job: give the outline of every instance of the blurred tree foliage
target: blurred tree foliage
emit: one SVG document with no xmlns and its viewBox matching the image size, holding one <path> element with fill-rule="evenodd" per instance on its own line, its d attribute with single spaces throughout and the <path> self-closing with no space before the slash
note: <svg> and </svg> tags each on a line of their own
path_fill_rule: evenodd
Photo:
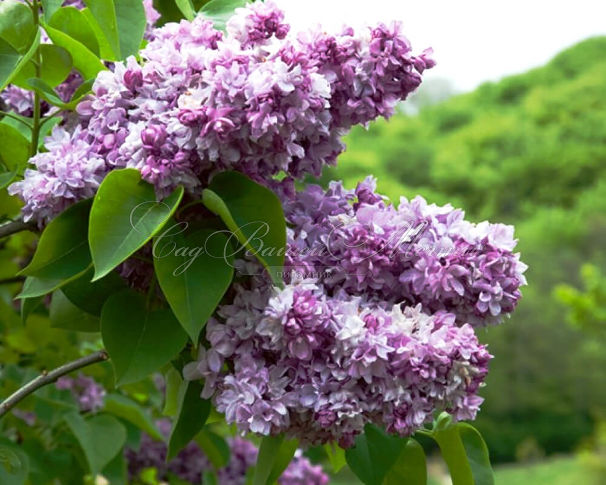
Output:
<svg viewBox="0 0 606 485">
<path fill-rule="evenodd" d="M 532 436 L 547 453 L 572 450 L 592 430 L 594 413 L 606 408 L 606 386 L 602 369 L 606 368 L 606 346 L 566 323 L 566 311 L 561 299 L 554 297 L 554 287 L 563 283 L 580 288 L 579 268 L 586 262 L 606 268 L 606 37 L 592 38 L 562 52 L 544 67 L 481 86 L 474 91 L 422 109 L 417 116 L 395 115 L 391 120 L 374 124 L 369 130 L 355 129 L 348 138 L 348 150 L 341 158 L 338 169 L 327 170 L 322 180 L 341 179 L 350 187 L 367 174 L 376 175 L 380 189 L 393 200 L 420 194 L 434 203 L 450 202 L 463 208 L 474 219 L 515 224 L 523 259 L 530 266 L 524 298 L 512 319 L 500 327 L 487 329 L 483 337 L 495 357 L 484 393 L 486 400 L 478 422 L 496 461 L 514 459 L 517 445 Z"/>
</svg>

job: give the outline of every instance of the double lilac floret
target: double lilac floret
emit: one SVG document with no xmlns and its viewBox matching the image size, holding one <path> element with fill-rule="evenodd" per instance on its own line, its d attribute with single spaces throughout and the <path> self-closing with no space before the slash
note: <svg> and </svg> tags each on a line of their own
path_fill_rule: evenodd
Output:
<svg viewBox="0 0 606 485">
<path fill-rule="evenodd" d="M 206 328 L 207 348 L 201 346 L 197 360 L 184 367 L 185 378 L 206 380 L 202 397 L 213 398 L 216 408 L 242 431 L 266 435 L 284 432 L 308 445 L 336 441 L 347 448 L 368 421 L 406 437 L 431 420 L 437 411 L 447 410 L 456 419 L 473 419 L 483 399 L 477 395 L 486 375 L 490 354 L 478 341 L 472 326 L 494 323 L 512 310 L 520 296 L 525 266 L 512 251 L 515 245 L 510 228 L 486 223 L 475 225 L 463 220 L 463 213 L 448 206 L 429 205 L 422 199 L 402 200 L 396 209 L 375 192 L 374 180 L 368 179 L 351 192 L 334 182 L 326 191 L 313 185 L 283 202 L 289 227 L 285 288 L 274 287 L 259 267 L 258 275 L 234 286 L 231 301 L 221 306 Z"/>
<path fill-rule="evenodd" d="M 95 192 L 101 180 L 110 170 L 126 167 L 139 169 L 145 180 L 155 185 L 160 197 L 180 184 L 194 194 L 206 185 L 213 174 L 228 169 L 236 169 L 269 186 L 277 173 L 284 172 L 295 179 L 310 174 L 319 175 L 324 165 L 333 164 L 344 147 L 341 138 L 354 124 L 365 124 L 380 116 L 391 116 L 395 106 L 420 84 L 423 70 L 433 65 L 426 52 L 416 57 L 398 25 L 355 31 L 350 28 L 335 36 L 319 31 L 291 33 L 282 13 L 272 2 L 259 2 L 238 10 L 228 22 L 225 36 L 201 16 L 190 22 L 171 23 L 153 31 L 153 40 L 140 52 L 141 64 L 132 57 L 99 74 L 93 87 L 93 95 L 78 106 L 79 127 L 71 131 L 59 126 L 50 140 L 65 140 L 61 149 L 46 145 L 49 151 L 36 156 L 30 162 L 37 167 L 26 173 L 24 180 L 12 185 L 9 190 L 24 199 L 23 218 L 46 222 L 70 204 Z M 57 175 L 55 166 L 71 145 L 75 154 L 69 170 L 74 174 L 69 180 Z"/>
</svg>

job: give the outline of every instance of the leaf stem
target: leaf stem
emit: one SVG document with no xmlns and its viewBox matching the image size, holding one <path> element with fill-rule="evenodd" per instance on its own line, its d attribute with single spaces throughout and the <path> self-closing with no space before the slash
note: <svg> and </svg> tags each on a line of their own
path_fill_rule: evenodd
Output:
<svg viewBox="0 0 606 485">
<path fill-rule="evenodd" d="M 54 382 L 59 378 L 71 372 L 99 362 L 106 361 L 109 357 L 105 350 L 99 351 L 63 365 L 49 372 L 43 371 L 41 375 L 37 377 L 19 389 L 0 404 L 0 418 L 7 413 L 21 401 L 34 392 L 44 386 Z"/>
<path fill-rule="evenodd" d="M 0 116 L 10 118 L 20 122 L 26 126 L 31 130 L 32 129 L 32 125 L 24 119 L 10 112 L 2 111 L 0 111 Z"/>
<path fill-rule="evenodd" d="M 30 156 L 36 155 L 38 151 L 39 140 L 41 125 L 40 121 L 41 119 L 41 97 L 37 90 L 34 93 L 33 116 L 32 134 Z M 40 10 L 38 0 L 33 0 L 32 9 L 34 24 L 37 30 L 40 28 L 39 16 Z M 40 62 L 41 64 L 40 47 L 38 46 L 35 53 L 35 68 L 36 78 L 40 78 L 41 71 Z"/>
</svg>

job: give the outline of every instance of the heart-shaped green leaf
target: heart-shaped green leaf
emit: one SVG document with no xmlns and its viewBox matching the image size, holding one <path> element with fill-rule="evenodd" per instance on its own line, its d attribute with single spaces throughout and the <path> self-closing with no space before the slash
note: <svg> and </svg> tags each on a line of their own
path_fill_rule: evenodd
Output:
<svg viewBox="0 0 606 485">
<path fill-rule="evenodd" d="M 227 466 L 230 460 L 230 449 L 229 445 L 223 437 L 213 432 L 206 425 L 195 438 L 195 442 L 199 445 L 202 450 L 212 464 L 214 468 L 219 469 Z"/>
<path fill-rule="evenodd" d="M 371 424 L 367 424 L 364 429 L 364 433 L 358 436 L 355 442 L 355 446 L 346 450 L 346 460 L 351 469 L 362 482 L 367 485 L 381 485 L 386 475 L 395 464 L 406 444 L 407 440 L 396 436 L 389 435 L 377 427 Z"/>
<path fill-rule="evenodd" d="M 163 437 L 153 422 L 151 418 L 139 404 L 128 398 L 119 394 L 110 394 L 105 397 L 104 411 L 129 422 L 146 433 L 153 438 L 159 441 L 163 441 Z"/>
<path fill-rule="evenodd" d="M 443 457 L 449 469 L 453 485 L 494 485 L 494 477 L 489 458 L 487 446 L 478 431 L 467 423 L 451 423 L 451 424 L 437 428 L 432 432 L 432 436 L 438 444 Z"/>
<path fill-rule="evenodd" d="M 28 6 L 16 0 L 4 0 L 0 5 L 0 37 L 11 44 L 18 52 L 22 53 L 26 51 L 34 35 L 35 28 L 32 11 Z"/>
<path fill-rule="evenodd" d="M 168 459 L 172 458 L 195 437 L 205 424 L 210 412 L 210 401 L 201 398 L 202 386 L 198 381 L 183 381 L 179 390 L 179 403 L 178 412 L 171 431 L 168 447 Z"/>
<path fill-rule="evenodd" d="M 382 485 L 399 485 L 403 484 L 412 485 L 426 485 L 427 481 L 427 468 L 425 454 L 421 445 L 415 439 L 410 438 L 401 452 L 395 463 L 387 473 Z"/>
<path fill-rule="evenodd" d="M 84 271 L 92 262 L 87 239 L 89 214 L 93 200 L 89 199 L 80 202 L 68 208 L 48 224 L 41 236 L 34 257 L 28 266 L 20 272 L 26 275 L 49 279 L 64 279 L 69 278 Z"/>
<path fill-rule="evenodd" d="M 166 364 L 179 353 L 185 344 L 187 336 L 177 320 L 169 309 L 147 310 L 144 298 L 141 294 L 128 290 L 111 296 L 104 305 L 101 316 L 101 330 L 103 342 L 108 353 L 115 371 L 117 385 L 139 381 Z"/>
<path fill-rule="evenodd" d="M 120 60 L 137 53 L 141 45 L 146 26 L 145 11 L 141 0 L 84 0 L 90 12 L 89 19 L 97 24 L 97 35 L 101 34 L 103 38 L 99 43 L 107 43 L 113 55 L 110 60 Z"/>
<path fill-rule="evenodd" d="M 207 208 L 221 217 L 226 225 L 244 246 L 250 250 L 267 269 L 274 283 L 280 287 L 283 283 L 282 273 L 286 246 L 286 226 L 282 206 L 277 196 L 270 190 L 256 183 L 244 175 L 237 172 L 222 172 L 214 177 L 209 187 L 203 191 L 203 201 Z"/>
<path fill-rule="evenodd" d="M 298 440 L 284 440 L 284 434 L 273 436 L 266 436 L 262 439 L 252 480 L 252 485 L 268 485 L 273 484 L 286 468 L 291 460 L 298 445 Z"/>
<path fill-rule="evenodd" d="M 63 33 L 84 46 L 94 54 L 99 57 L 99 48 L 97 39 L 93 29 L 82 11 L 74 7 L 63 7 L 56 11 L 48 23 L 49 26 Z"/>
<path fill-rule="evenodd" d="M 100 415 L 85 419 L 78 413 L 73 412 L 65 415 L 64 419 L 69 428 L 76 438 L 85 456 L 92 474 L 95 475 L 119 453 L 126 441 L 126 428 L 115 418 L 108 415 Z"/>
<path fill-rule="evenodd" d="M 103 305 L 108 298 L 113 294 L 128 288 L 125 282 L 116 272 L 111 272 L 101 279 L 91 283 L 94 272 L 92 267 L 80 277 L 62 286 L 61 290 L 65 295 L 74 305 L 88 313 L 93 315 L 100 316 Z"/>
<path fill-rule="evenodd" d="M 68 51 L 72 57 L 74 67 L 82 74 L 85 79 L 95 78 L 98 73 L 106 68 L 97 55 L 84 44 L 58 29 L 51 26 L 45 23 L 44 29 L 55 45 L 62 47 Z"/>
<path fill-rule="evenodd" d="M 174 225 L 167 229 L 154 240 L 154 265 L 160 286 L 175 315 L 194 343 L 197 343 L 200 332 L 230 285 L 233 274 L 233 251 L 227 237 L 223 233 L 210 230 L 201 230 L 190 233 L 176 232 L 182 230 L 184 226 Z"/>
<path fill-rule="evenodd" d="M 95 269 L 93 281 L 101 278 L 134 253 L 159 232 L 175 211 L 183 195 L 183 188 L 179 187 L 164 201 L 157 202 L 153 186 L 141 180 L 141 173 L 133 168 L 111 171 L 102 182 L 94 199 L 90 215 L 89 242 Z"/>
<path fill-rule="evenodd" d="M 54 291 L 52 298 L 49 313 L 50 313 L 51 327 L 82 332 L 98 332 L 100 328 L 99 318 L 82 310 L 69 301 L 65 295 L 60 291 Z"/>
</svg>

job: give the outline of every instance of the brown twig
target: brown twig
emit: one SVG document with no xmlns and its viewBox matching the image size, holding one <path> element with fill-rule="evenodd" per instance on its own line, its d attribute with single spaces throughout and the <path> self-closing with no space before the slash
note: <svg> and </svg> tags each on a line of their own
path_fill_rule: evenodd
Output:
<svg viewBox="0 0 606 485">
<path fill-rule="evenodd" d="M 106 350 L 102 350 L 63 365 L 49 372 L 45 371 L 40 375 L 19 389 L 0 404 L 0 417 L 2 417 L 22 400 L 40 388 L 53 382 L 59 378 L 71 372 L 85 367 L 89 365 L 107 360 L 109 358 Z"/>
<path fill-rule="evenodd" d="M 19 232 L 27 230 L 34 231 L 37 225 L 33 222 L 14 221 L 0 226 L 0 238 L 6 237 Z"/>
</svg>

